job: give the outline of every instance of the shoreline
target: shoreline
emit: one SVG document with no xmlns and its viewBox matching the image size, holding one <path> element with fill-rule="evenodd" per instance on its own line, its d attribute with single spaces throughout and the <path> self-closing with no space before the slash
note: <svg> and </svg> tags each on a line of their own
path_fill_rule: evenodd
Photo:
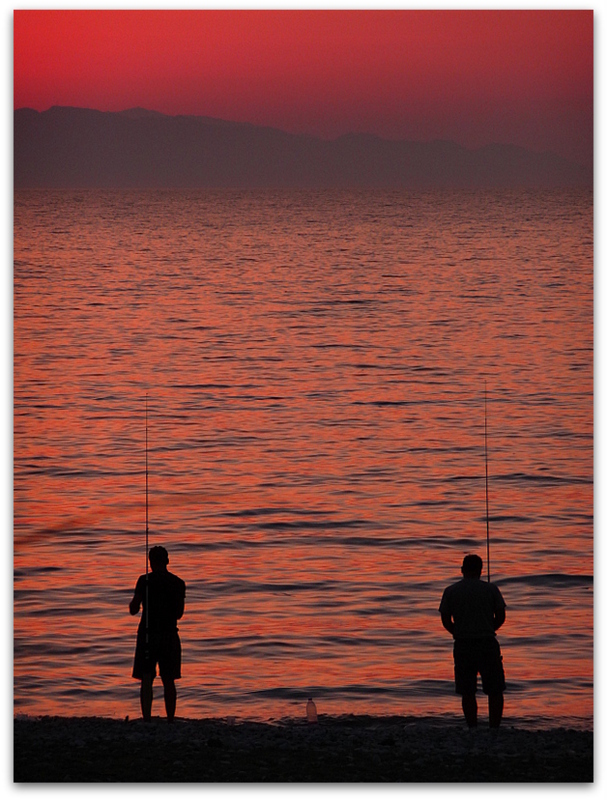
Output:
<svg viewBox="0 0 607 800">
<path fill-rule="evenodd" d="M 154 717 L 151 722 L 93 717 L 16 717 L 14 721 L 14 783 L 147 783 L 151 782 L 208 783 L 458 783 L 593 783 L 593 732 L 568 728 L 546 728 L 532 730 L 503 723 L 496 735 L 481 723 L 475 732 L 468 731 L 463 722 L 436 717 L 378 717 L 362 715 L 328 716 L 320 714 L 317 723 L 291 719 L 268 722 L 178 718 L 170 725 L 164 717 Z"/>
</svg>

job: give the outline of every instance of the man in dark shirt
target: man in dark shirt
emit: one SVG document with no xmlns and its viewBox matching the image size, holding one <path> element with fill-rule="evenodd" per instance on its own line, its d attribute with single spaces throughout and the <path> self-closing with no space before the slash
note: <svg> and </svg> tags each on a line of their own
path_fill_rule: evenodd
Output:
<svg viewBox="0 0 607 800">
<path fill-rule="evenodd" d="M 177 621 L 183 616 L 185 597 L 185 582 L 167 570 L 169 558 L 165 547 L 152 547 L 149 554 L 150 573 L 139 576 L 129 608 L 131 615 L 135 615 L 143 608 L 137 634 L 137 640 L 132 677 L 141 680 L 140 700 L 143 718 L 147 721 L 151 720 L 152 688 L 157 663 L 164 689 L 164 701 L 168 721 L 173 722 L 176 708 L 176 692 L 175 679 L 181 678 L 181 645 L 178 632 Z"/>
<path fill-rule="evenodd" d="M 497 586 L 480 580 L 482 569 L 482 559 L 477 555 L 466 555 L 461 568 L 463 579 L 445 589 L 439 609 L 443 626 L 453 635 L 454 641 L 453 649 L 456 693 L 462 695 L 462 707 L 467 724 L 471 728 L 477 727 L 477 674 L 481 675 L 483 692 L 488 695 L 490 728 L 499 728 L 503 712 L 505 680 L 501 652 L 495 633 L 505 621 L 505 603 Z"/>
</svg>

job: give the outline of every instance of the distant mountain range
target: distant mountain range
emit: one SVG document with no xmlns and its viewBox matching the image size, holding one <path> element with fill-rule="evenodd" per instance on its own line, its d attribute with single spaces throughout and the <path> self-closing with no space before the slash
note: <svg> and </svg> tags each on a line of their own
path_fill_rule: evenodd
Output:
<svg viewBox="0 0 607 800">
<path fill-rule="evenodd" d="M 525 187 L 592 186 L 592 170 L 548 152 L 536 153 L 516 146 L 495 144 L 472 151 L 449 141 L 416 142 L 387 140 L 367 134 L 349 134 L 330 141 L 307 135 L 297 135 L 270 128 L 197 116 L 171 116 L 143 109 L 114 112 L 55 106 L 42 113 L 25 107 L 14 112 L 14 188 L 57 187 L 75 188 L 290 187 L 385 187 L 418 189 L 436 187 Z"/>
</svg>

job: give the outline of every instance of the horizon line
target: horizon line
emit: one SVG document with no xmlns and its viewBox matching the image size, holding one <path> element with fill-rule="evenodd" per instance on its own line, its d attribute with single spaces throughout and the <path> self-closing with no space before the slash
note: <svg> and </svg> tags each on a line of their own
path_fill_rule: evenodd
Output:
<svg viewBox="0 0 607 800">
<path fill-rule="evenodd" d="M 204 120 L 233 125 L 277 131 L 288 136 L 312 139 L 325 142 L 336 142 L 347 137 L 357 137 L 373 139 L 377 141 L 396 143 L 431 144 L 438 143 L 450 144 L 472 153 L 476 153 L 494 147 L 500 147 L 509 148 L 538 155 L 550 155 L 585 169 L 594 169 L 594 147 L 590 163 L 561 155 L 557 151 L 549 149 L 535 149 L 510 142 L 501 142 L 493 140 L 477 147 L 472 147 L 462 144 L 455 139 L 438 138 L 424 139 L 390 138 L 366 131 L 358 131 L 352 130 L 334 137 L 325 137 L 319 134 L 291 131 L 271 125 L 240 120 L 228 119 L 201 114 L 191 114 L 183 113 L 173 114 L 141 106 L 133 106 L 119 110 L 105 110 L 89 106 L 65 105 L 56 103 L 41 111 L 30 106 L 21 106 L 13 109 L 13 113 L 20 111 L 31 111 L 41 115 L 56 109 L 90 111 L 102 114 L 124 115 L 130 112 L 143 112 L 147 115 L 163 117 L 170 119 L 189 118 Z"/>
</svg>

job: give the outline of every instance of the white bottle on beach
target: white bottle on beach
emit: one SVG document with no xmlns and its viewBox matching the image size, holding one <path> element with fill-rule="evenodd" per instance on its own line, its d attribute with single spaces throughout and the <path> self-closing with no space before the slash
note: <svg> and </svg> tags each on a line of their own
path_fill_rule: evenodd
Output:
<svg viewBox="0 0 607 800">
<path fill-rule="evenodd" d="M 307 721 L 311 723 L 312 722 L 318 722 L 317 711 L 314 701 L 312 699 L 312 698 L 308 698 L 306 709 Z"/>
</svg>

